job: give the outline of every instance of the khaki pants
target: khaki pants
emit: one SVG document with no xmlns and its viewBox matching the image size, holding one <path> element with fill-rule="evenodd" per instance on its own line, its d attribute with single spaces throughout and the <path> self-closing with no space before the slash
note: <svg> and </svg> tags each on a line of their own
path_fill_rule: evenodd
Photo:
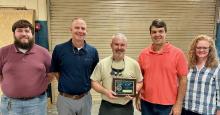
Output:
<svg viewBox="0 0 220 115">
<path fill-rule="evenodd" d="M 58 114 L 61 115 L 91 115 L 92 99 L 90 92 L 89 94 L 88 92 L 85 96 L 80 99 L 74 99 L 66 97 L 59 95 L 57 101 L 57 106 Z"/>
</svg>

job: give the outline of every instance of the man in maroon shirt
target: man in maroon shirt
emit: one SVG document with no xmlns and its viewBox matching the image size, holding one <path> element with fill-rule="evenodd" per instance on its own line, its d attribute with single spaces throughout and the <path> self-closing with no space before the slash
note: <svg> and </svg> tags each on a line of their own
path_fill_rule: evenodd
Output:
<svg viewBox="0 0 220 115">
<path fill-rule="evenodd" d="M 26 20 L 17 20 L 12 27 L 14 38 L 14 44 L 11 44 L 0 49 L 0 81 L 1 87 L 3 94 L 1 97 L 0 110 L 0 115 L 9 115 L 13 114 L 20 115 L 47 115 L 47 97 L 45 92 L 47 88 L 49 82 L 52 77 L 49 73 L 50 64 L 51 60 L 51 57 L 48 51 L 44 48 L 35 44 L 34 43 L 34 29 L 32 24 Z"/>
</svg>

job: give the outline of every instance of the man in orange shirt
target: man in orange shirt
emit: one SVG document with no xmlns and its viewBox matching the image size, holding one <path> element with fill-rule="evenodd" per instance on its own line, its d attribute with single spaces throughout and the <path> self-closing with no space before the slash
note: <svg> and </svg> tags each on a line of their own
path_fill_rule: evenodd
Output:
<svg viewBox="0 0 220 115">
<path fill-rule="evenodd" d="M 144 84 L 139 96 L 138 97 L 136 105 L 138 109 L 142 112 L 142 115 L 180 115 L 182 108 L 182 104 L 186 89 L 187 78 L 186 77 L 188 71 L 187 62 L 183 52 L 178 48 L 175 47 L 166 41 L 166 37 L 167 29 L 166 24 L 162 19 L 157 19 L 152 21 L 152 23 L 149 29 L 151 37 L 153 43 L 148 47 L 142 50 L 139 56 L 138 62 L 139 62 L 144 79 L 143 82 Z"/>
</svg>

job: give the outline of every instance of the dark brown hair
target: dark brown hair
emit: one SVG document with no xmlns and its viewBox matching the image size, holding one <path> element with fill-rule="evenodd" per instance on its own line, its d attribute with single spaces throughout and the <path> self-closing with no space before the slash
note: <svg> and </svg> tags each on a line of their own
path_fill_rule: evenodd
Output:
<svg viewBox="0 0 220 115">
<path fill-rule="evenodd" d="M 167 28 L 166 24 L 163 20 L 159 19 L 154 19 L 156 20 L 153 20 L 149 28 L 150 33 L 151 31 L 152 26 L 153 27 L 160 28 L 164 28 L 165 30 L 165 32 L 167 32 Z"/>
<path fill-rule="evenodd" d="M 34 33 L 34 28 L 32 24 L 28 21 L 23 19 L 17 21 L 13 24 L 12 29 L 12 30 L 14 33 L 16 29 L 19 28 L 30 28 L 33 35 Z"/>
</svg>

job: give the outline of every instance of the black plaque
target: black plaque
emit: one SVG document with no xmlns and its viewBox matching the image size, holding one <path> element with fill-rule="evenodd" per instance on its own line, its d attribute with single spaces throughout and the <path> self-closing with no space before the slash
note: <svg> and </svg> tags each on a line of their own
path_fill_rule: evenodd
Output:
<svg viewBox="0 0 220 115">
<path fill-rule="evenodd" d="M 114 96 L 122 97 L 127 95 L 132 96 L 134 97 L 136 93 L 136 79 L 132 79 L 120 78 L 113 78 L 112 86 L 112 90 L 117 94 Z"/>
</svg>

